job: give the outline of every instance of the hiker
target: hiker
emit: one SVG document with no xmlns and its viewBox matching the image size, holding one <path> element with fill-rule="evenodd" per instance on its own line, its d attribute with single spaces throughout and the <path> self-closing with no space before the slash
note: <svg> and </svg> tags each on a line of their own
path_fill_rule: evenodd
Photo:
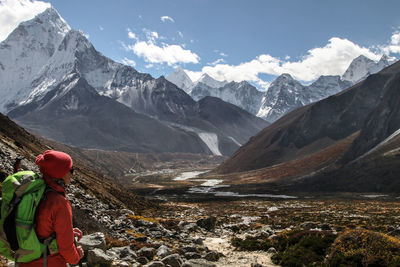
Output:
<svg viewBox="0 0 400 267">
<path fill-rule="evenodd" d="M 73 264 L 77 264 L 84 255 L 83 250 L 80 246 L 75 246 L 75 235 L 79 240 L 82 236 L 82 232 L 77 228 L 73 228 L 72 219 L 72 212 L 70 203 L 66 198 L 65 187 L 69 185 L 71 177 L 73 173 L 73 163 L 71 158 L 68 154 L 58 151 L 48 150 L 36 157 L 36 163 L 39 167 L 45 182 L 49 189 L 46 192 L 37 209 L 35 217 L 36 228 L 36 232 L 39 239 L 44 240 L 52 236 L 55 236 L 58 248 L 58 251 L 47 251 L 47 267 L 56 267 L 67 266 L 67 263 Z M 19 263 L 18 266 L 41 267 L 45 264 L 43 262 L 45 257 L 26 263 Z"/>
</svg>

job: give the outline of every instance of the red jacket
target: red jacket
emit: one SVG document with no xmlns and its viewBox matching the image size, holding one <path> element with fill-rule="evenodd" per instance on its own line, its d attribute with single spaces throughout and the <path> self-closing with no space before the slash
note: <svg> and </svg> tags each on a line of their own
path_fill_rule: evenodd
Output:
<svg viewBox="0 0 400 267">
<path fill-rule="evenodd" d="M 40 240 L 41 239 L 46 239 L 55 233 L 57 245 L 58 245 L 59 253 L 53 254 L 47 256 L 48 263 L 47 264 L 48 267 L 62 267 L 66 266 L 66 263 L 77 264 L 81 260 L 74 242 L 74 237 L 73 230 L 71 205 L 65 196 L 65 192 L 64 188 L 56 183 L 51 179 L 44 177 L 46 184 L 56 191 L 48 191 L 45 196 L 41 201 L 36 212 L 36 232 Z M 20 263 L 19 266 L 39 267 L 43 267 L 43 258 L 27 263 Z"/>
</svg>

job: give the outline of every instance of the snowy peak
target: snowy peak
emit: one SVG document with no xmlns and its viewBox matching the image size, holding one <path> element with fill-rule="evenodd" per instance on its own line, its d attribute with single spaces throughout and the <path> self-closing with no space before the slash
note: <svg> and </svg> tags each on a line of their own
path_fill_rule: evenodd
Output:
<svg viewBox="0 0 400 267">
<path fill-rule="evenodd" d="M 219 81 L 213 78 L 206 73 L 204 73 L 196 83 L 202 83 L 212 88 L 219 88 L 224 86 L 227 82 L 225 81 Z"/>
<path fill-rule="evenodd" d="M 258 116 L 268 121 L 269 122 L 273 122 L 279 118 L 284 114 L 292 110 L 305 104 L 305 103 L 309 97 L 306 93 L 304 86 L 294 79 L 288 74 L 286 73 L 279 76 L 271 85 L 262 99 L 262 103 L 257 115 Z"/>
<path fill-rule="evenodd" d="M 190 94 L 190 92 L 194 85 L 193 81 L 190 78 L 184 70 L 180 68 L 176 68 L 173 73 L 170 74 L 167 78 L 167 80 L 173 83 L 177 86 L 182 89 L 187 93 Z"/>
<path fill-rule="evenodd" d="M 60 44 L 64 38 L 71 29 L 53 8 L 49 8 L 34 18 L 22 23 L 9 35 L 7 39 L 0 43 L 0 79 L 3 85 L 0 91 L 0 112 L 4 113 L 16 106 L 28 96 L 32 90 L 31 82 L 36 79 L 37 75 L 40 71 L 46 65 L 48 61 L 56 52 Z"/>
<path fill-rule="evenodd" d="M 364 79 L 370 75 L 378 72 L 384 68 L 390 65 L 387 56 L 382 56 L 381 60 L 377 63 L 374 61 L 362 55 L 354 59 L 351 63 L 346 71 L 342 76 L 342 80 L 350 81 L 354 84 Z"/>
</svg>

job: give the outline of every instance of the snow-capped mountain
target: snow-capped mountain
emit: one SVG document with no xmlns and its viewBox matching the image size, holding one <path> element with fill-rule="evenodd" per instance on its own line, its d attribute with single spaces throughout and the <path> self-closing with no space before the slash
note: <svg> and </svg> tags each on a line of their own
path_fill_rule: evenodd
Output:
<svg viewBox="0 0 400 267">
<path fill-rule="evenodd" d="M 219 81 L 213 78 L 207 74 L 203 74 L 197 81 L 192 81 L 185 71 L 180 68 L 178 68 L 173 71 L 166 79 L 185 91 L 186 93 L 191 94 L 192 90 L 197 86 L 204 87 L 204 86 L 212 88 L 219 88 L 224 86 L 228 82 L 224 81 Z"/>
<path fill-rule="evenodd" d="M 224 86 L 227 82 L 225 81 L 219 81 L 213 78 L 206 73 L 202 75 L 199 80 L 197 80 L 195 84 L 201 83 L 206 85 L 212 88 L 219 88 Z"/>
<path fill-rule="evenodd" d="M 0 112 L 7 112 L 24 100 L 30 95 L 32 89 L 31 84 L 41 70 L 47 63 L 50 58 L 54 55 L 65 36 L 71 29 L 53 8 L 48 11 L 38 15 L 33 20 L 21 23 L 6 40 L 0 43 L 0 79 L 1 83 L 0 98 Z"/>
<path fill-rule="evenodd" d="M 29 130 L 40 134 L 45 133 L 54 140 L 65 141 L 67 136 L 69 144 L 82 145 L 82 139 L 88 147 L 93 147 L 91 141 L 100 140 L 97 145 L 103 144 L 102 149 L 126 149 L 132 151 L 150 151 L 212 153 L 218 151 L 224 155 L 232 153 L 253 135 L 266 126 L 266 122 L 242 110 L 234 112 L 235 106 L 222 104 L 223 111 L 215 115 L 218 119 L 210 120 L 211 116 L 203 117 L 202 114 L 208 113 L 211 105 L 202 108 L 184 91 L 162 77 L 155 79 L 150 75 L 137 72 L 134 68 L 115 62 L 99 53 L 87 39 L 82 32 L 71 29 L 53 8 L 50 8 L 33 19 L 22 24 L 0 45 L 0 70 L 1 84 L 0 88 L 1 102 L 0 110 L 7 113 Z M 233 112 L 241 114 L 235 125 L 228 126 L 224 121 L 224 117 Z M 240 124 L 246 131 L 228 131 L 229 127 L 236 127 Z M 85 140 L 76 132 L 90 133 L 91 140 Z M 158 141 L 151 141 L 151 136 L 166 142 L 157 149 Z M 65 121 L 72 122 L 67 131 L 61 123 Z M 139 145 L 129 144 L 133 139 L 144 143 Z M 102 104 L 107 105 L 107 111 L 100 109 Z M 213 136 L 212 141 L 203 136 Z M 168 133 L 168 138 L 159 138 Z M 77 94 L 67 92 L 87 92 Z M 92 102 L 89 98 L 97 99 Z M 115 134 L 109 133 L 117 130 Z"/>
<path fill-rule="evenodd" d="M 213 88 L 201 82 L 196 85 L 193 89 L 191 93 L 192 98 L 197 101 L 207 96 L 217 97 L 225 101 L 240 107 L 245 110 L 255 115 L 256 115 L 259 109 L 261 104 L 260 100 L 264 93 L 260 91 L 245 81 L 239 82 L 241 83 L 233 82 L 227 83 L 225 86 L 217 88 Z"/>
<path fill-rule="evenodd" d="M 262 103 L 257 115 L 271 123 L 283 116 L 285 114 L 297 108 L 323 99 L 340 92 L 372 74 L 376 73 L 391 64 L 386 56 L 382 56 L 381 60 L 378 63 L 363 56 L 360 56 L 354 59 L 342 77 L 338 76 L 321 76 L 314 82 L 310 85 L 304 86 L 287 74 L 280 75 L 270 86 L 262 99 Z"/>
<path fill-rule="evenodd" d="M 362 55 L 354 59 L 351 63 L 348 68 L 342 76 L 342 80 L 350 81 L 354 84 L 364 79 L 370 75 L 378 72 L 384 68 L 390 65 L 389 58 L 384 54 L 381 59 L 377 62 L 374 61 Z"/>
<path fill-rule="evenodd" d="M 188 94 L 190 94 L 193 87 L 194 87 L 194 83 L 182 68 L 176 68 L 173 73 L 170 74 L 166 79 L 185 91 Z"/>
<path fill-rule="evenodd" d="M 353 85 L 350 81 L 344 81 L 338 76 L 321 76 L 314 82 L 310 85 L 306 87 L 308 92 L 309 99 L 306 100 L 304 104 L 307 104 L 318 101 L 325 98 L 338 93 L 343 90 Z"/>
<path fill-rule="evenodd" d="M 359 56 L 353 60 L 349 67 L 342 76 L 321 76 L 314 82 L 310 85 L 306 86 L 300 83 L 287 74 L 283 74 L 272 83 L 265 93 L 258 90 L 247 82 L 238 83 L 234 82 L 227 83 L 217 81 L 205 73 L 198 81 L 192 82 L 184 70 L 180 69 L 175 70 L 168 78 L 180 87 L 184 88 L 186 92 L 190 92 L 191 97 L 196 101 L 208 96 L 217 97 L 225 101 L 238 106 L 272 123 L 283 115 L 292 110 L 338 93 L 370 75 L 379 71 L 391 64 L 387 56 L 383 56 L 379 62 L 375 62 L 363 56 Z M 225 83 L 222 87 L 220 85 Z"/>
<path fill-rule="evenodd" d="M 227 102 L 235 105 L 249 112 L 254 115 L 258 113 L 261 103 L 260 101 L 264 93 L 259 90 L 245 81 L 239 83 L 235 82 L 218 81 L 207 74 L 203 74 L 195 83 L 191 80 L 184 70 L 178 68 L 166 78 L 167 80 L 175 84 L 186 92 L 197 102 L 207 96 L 217 97 Z"/>
<path fill-rule="evenodd" d="M 271 84 L 266 93 L 262 99 L 262 103 L 257 116 L 261 117 L 270 122 L 272 122 L 276 120 L 284 114 L 296 108 L 303 106 L 308 101 L 309 97 L 308 93 L 305 86 L 304 86 L 294 79 L 288 74 L 282 74 Z"/>
</svg>

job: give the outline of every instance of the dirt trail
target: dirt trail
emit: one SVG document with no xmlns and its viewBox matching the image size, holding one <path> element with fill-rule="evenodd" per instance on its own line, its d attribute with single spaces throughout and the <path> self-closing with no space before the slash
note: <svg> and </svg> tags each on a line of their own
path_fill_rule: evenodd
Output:
<svg viewBox="0 0 400 267">
<path fill-rule="evenodd" d="M 234 251 L 234 247 L 230 246 L 229 238 L 205 238 L 204 244 L 211 250 L 217 251 L 224 254 L 226 256 L 220 258 L 218 262 L 215 263 L 217 267 L 227 266 L 234 267 L 249 267 L 253 264 L 257 263 L 262 265 L 264 267 L 274 267 L 279 266 L 272 263 L 271 257 L 272 255 L 267 253 L 263 251 L 246 252 L 238 251 Z"/>
</svg>

